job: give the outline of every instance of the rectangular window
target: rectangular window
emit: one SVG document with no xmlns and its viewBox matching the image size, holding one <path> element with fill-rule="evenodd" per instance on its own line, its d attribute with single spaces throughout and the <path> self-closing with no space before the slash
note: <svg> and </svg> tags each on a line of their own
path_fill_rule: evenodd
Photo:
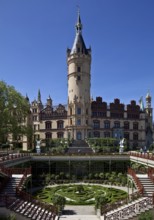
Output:
<svg viewBox="0 0 154 220">
<path fill-rule="evenodd" d="M 50 133 L 46 133 L 46 139 L 48 139 L 52 138 L 52 134 Z"/>
<path fill-rule="evenodd" d="M 81 119 L 78 119 L 77 121 L 77 125 L 81 125 Z"/>
<path fill-rule="evenodd" d="M 81 115 L 81 108 L 77 108 L 77 114 L 80 115 Z"/>
<path fill-rule="evenodd" d="M 64 136 L 64 134 L 62 133 L 57 133 L 57 138 L 63 138 Z"/>
<path fill-rule="evenodd" d="M 57 124 L 57 128 L 59 129 L 61 129 L 65 126 L 64 125 L 63 121 L 58 121 Z"/>
<path fill-rule="evenodd" d="M 77 68 L 77 72 L 81 72 L 81 67 L 78 66 Z"/>
<path fill-rule="evenodd" d="M 133 128 L 134 130 L 138 130 L 138 123 L 133 123 Z"/>
<path fill-rule="evenodd" d="M 104 127 L 105 129 L 109 129 L 110 127 L 110 123 L 111 122 L 108 121 L 104 122 Z"/>
<path fill-rule="evenodd" d="M 33 116 L 33 121 L 37 121 L 37 116 Z"/>
<path fill-rule="evenodd" d="M 37 109 L 35 107 L 33 110 L 33 113 L 37 113 Z"/>
<path fill-rule="evenodd" d="M 70 125 L 72 125 L 72 119 L 70 119 Z"/>
<path fill-rule="evenodd" d="M 104 135 L 105 138 L 109 138 L 110 137 L 110 133 L 109 132 L 105 132 Z"/>
<path fill-rule="evenodd" d="M 129 129 L 129 122 L 124 122 L 124 129 Z"/>
<path fill-rule="evenodd" d="M 100 127 L 100 121 L 93 121 L 94 125 L 93 123 L 93 127 L 96 129 L 99 129 Z"/>
<path fill-rule="evenodd" d="M 115 122 L 114 125 L 115 128 L 120 128 L 120 122 Z"/>
<path fill-rule="evenodd" d="M 70 115 L 72 115 L 72 108 L 70 108 Z"/>
<path fill-rule="evenodd" d="M 96 132 L 98 131 L 94 132 L 94 137 L 95 137 L 99 138 L 100 136 L 100 132 Z"/>
</svg>

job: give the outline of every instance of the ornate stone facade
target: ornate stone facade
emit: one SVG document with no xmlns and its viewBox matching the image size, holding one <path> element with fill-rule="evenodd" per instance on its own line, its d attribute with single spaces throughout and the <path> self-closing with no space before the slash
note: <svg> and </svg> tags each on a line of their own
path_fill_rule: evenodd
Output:
<svg viewBox="0 0 154 220">
<path fill-rule="evenodd" d="M 51 98 L 49 97 L 45 106 L 42 105 L 40 90 L 38 93 L 38 100 L 33 101 L 31 104 L 32 113 L 33 117 L 34 139 L 38 139 L 67 138 L 78 140 L 83 140 L 89 137 L 113 137 L 118 139 L 122 138 L 126 138 L 130 146 L 137 147 L 150 146 L 153 142 L 153 119 L 150 94 L 148 93 L 146 97 L 146 107 L 143 106 L 143 101 L 142 99 L 138 105 L 133 99 L 129 104 L 123 105 L 117 97 L 112 103 L 108 103 L 102 100 L 102 97 L 97 97 L 96 100 L 92 100 L 90 92 L 91 80 L 91 48 L 87 49 L 84 42 L 82 34 L 82 25 L 80 15 L 78 16 L 76 27 L 76 35 L 72 49 L 67 49 L 68 85 L 68 102 L 66 106 L 59 104 L 57 107 L 53 106 Z"/>
</svg>

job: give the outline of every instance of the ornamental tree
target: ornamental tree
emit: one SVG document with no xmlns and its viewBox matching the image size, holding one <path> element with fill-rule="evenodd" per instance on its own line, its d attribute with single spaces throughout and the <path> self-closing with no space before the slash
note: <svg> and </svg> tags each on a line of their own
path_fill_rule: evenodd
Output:
<svg viewBox="0 0 154 220">
<path fill-rule="evenodd" d="M 27 121 L 27 117 L 30 112 L 30 108 L 28 100 L 24 97 L 12 86 L 7 85 L 4 81 L 0 81 L 0 143 L 6 143 L 8 140 L 9 135 L 11 134 L 14 141 L 18 139 L 20 135 L 27 135 L 28 137 L 32 136 L 32 129 L 30 128 L 30 124 L 28 125 Z"/>
</svg>

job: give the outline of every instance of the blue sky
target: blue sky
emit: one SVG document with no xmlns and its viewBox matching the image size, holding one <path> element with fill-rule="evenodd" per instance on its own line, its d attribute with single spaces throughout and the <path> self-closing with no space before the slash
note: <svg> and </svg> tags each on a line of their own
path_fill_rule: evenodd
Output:
<svg viewBox="0 0 154 220">
<path fill-rule="evenodd" d="M 83 36 L 87 47 L 91 46 L 92 50 L 91 83 L 91 94 L 94 99 L 98 96 L 102 96 L 104 101 L 111 102 L 116 98 L 120 98 L 122 103 L 128 104 L 132 99 L 138 101 L 141 96 L 145 96 L 149 89 L 152 97 L 154 93 L 154 0 L 55 0 L 0 0 L 0 80 L 4 80 L 7 84 L 12 85 L 23 95 L 27 93 L 31 101 L 37 98 L 38 89 L 40 89 L 43 103 L 46 103 L 46 98 L 50 95 L 53 100 L 54 105 L 61 103 L 67 103 L 67 72 L 66 49 L 72 47 L 75 36 L 75 25 L 77 18 L 77 5 L 80 5 L 80 13 L 83 26 Z M 154 106 L 154 99 L 151 104 Z"/>
</svg>

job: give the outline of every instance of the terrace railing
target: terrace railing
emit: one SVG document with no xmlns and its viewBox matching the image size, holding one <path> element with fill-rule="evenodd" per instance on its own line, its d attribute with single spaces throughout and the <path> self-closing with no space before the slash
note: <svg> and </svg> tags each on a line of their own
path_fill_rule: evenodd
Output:
<svg viewBox="0 0 154 220">
<path fill-rule="evenodd" d="M 153 183 L 154 183 L 154 168 L 148 168 L 148 176 Z"/>
<path fill-rule="evenodd" d="M 130 153 L 130 156 L 138 157 L 139 158 L 148 159 L 154 161 L 154 155 L 151 153 L 146 153 L 134 152 L 130 151 L 129 155 Z"/>
<path fill-rule="evenodd" d="M 128 168 L 128 173 L 131 177 L 132 175 L 132 177 L 136 184 L 139 192 L 142 196 L 144 192 L 144 188 L 136 174 L 134 170 L 130 168 Z"/>
<path fill-rule="evenodd" d="M 14 153 L 16 154 L 11 154 L 3 156 L 0 157 L 0 162 L 9 161 L 22 158 L 30 157 L 30 153 Z"/>
<path fill-rule="evenodd" d="M 113 210 L 109 212 L 104 215 L 104 220 L 111 220 L 115 219 L 117 220 L 128 219 L 136 216 L 142 212 L 153 208 L 153 201 L 151 197 L 143 197 L 126 205 L 122 206 L 117 209 Z"/>
</svg>

